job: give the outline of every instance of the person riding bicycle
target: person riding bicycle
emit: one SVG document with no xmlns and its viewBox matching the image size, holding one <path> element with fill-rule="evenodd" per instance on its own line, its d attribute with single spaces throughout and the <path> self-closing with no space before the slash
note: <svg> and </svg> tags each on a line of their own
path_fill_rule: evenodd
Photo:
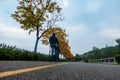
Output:
<svg viewBox="0 0 120 80">
<path fill-rule="evenodd" d="M 57 37 L 56 37 L 55 33 L 52 34 L 52 36 L 49 38 L 50 47 L 52 48 L 52 51 L 55 50 L 55 54 L 53 54 L 54 55 L 57 62 L 59 60 L 59 53 L 60 53 L 60 50 L 59 50 L 59 43 Z M 53 53 L 53 52 L 52 53 Z"/>
</svg>

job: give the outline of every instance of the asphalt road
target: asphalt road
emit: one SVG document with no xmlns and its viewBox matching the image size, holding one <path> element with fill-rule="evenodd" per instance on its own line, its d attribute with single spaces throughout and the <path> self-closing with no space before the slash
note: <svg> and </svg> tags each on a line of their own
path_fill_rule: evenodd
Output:
<svg viewBox="0 0 120 80">
<path fill-rule="evenodd" d="M 112 65 L 96 64 L 89 64 L 77 62 L 69 62 L 67 63 L 62 65 L 46 68 L 38 70 L 33 71 L 20 74 L 13 75 L 6 77 L 4 77 L 0 78 L 0 80 L 120 80 L 120 66 L 116 65 Z M 20 69 L 36 67 L 41 66 L 56 64 L 58 64 L 61 62 L 51 62 L 53 63 L 47 62 L 39 62 L 23 61 L 0 61 L 0 73 L 3 72 L 9 71 L 13 70 L 12 71 Z"/>
</svg>

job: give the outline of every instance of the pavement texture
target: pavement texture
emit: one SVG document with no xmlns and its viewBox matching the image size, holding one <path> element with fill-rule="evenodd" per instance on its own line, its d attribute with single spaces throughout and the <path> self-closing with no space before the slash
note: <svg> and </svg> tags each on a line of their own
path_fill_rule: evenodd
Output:
<svg viewBox="0 0 120 80">
<path fill-rule="evenodd" d="M 68 63 L 63 65 L 52 67 L 47 68 L 45 69 L 33 71 L 20 74 L 14 75 L 7 77 L 0 78 L 0 80 L 120 80 L 120 66 L 118 65 L 113 65 L 97 64 L 91 64 L 76 62 L 68 62 Z M 47 62 L 36 62 L 32 61 L 34 62 L 28 61 L 30 62 L 26 61 L 0 61 L 0 72 L 8 71 L 13 70 L 21 69 L 25 68 L 41 66 L 55 64 L 61 63 L 59 62 L 51 62 L 53 63 Z"/>
</svg>

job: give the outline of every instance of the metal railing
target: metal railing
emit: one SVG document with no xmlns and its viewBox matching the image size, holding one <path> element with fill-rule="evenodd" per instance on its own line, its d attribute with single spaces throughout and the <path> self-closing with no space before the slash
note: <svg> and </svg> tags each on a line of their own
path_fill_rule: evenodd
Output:
<svg viewBox="0 0 120 80">
<path fill-rule="evenodd" d="M 115 57 L 111 57 L 109 58 L 97 59 L 92 59 L 88 60 L 88 62 L 97 63 L 109 63 L 116 64 L 117 63 L 115 59 Z"/>
</svg>

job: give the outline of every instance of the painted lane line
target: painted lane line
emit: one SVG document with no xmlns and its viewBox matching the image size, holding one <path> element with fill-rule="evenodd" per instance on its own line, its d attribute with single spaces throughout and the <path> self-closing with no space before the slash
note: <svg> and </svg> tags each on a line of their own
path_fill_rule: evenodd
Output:
<svg viewBox="0 0 120 80">
<path fill-rule="evenodd" d="M 67 63 L 61 63 L 59 64 L 55 64 L 43 66 L 36 67 L 23 69 L 11 71 L 4 72 L 0 72 L 0 78 L 14 75 L 23 73 L 32 71 L 39 70 L 51 67 L 58 66 L 65 64 Z"/>
</svg>

